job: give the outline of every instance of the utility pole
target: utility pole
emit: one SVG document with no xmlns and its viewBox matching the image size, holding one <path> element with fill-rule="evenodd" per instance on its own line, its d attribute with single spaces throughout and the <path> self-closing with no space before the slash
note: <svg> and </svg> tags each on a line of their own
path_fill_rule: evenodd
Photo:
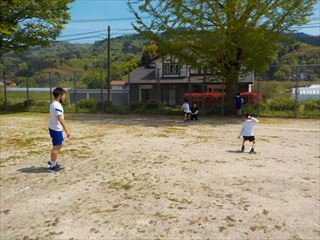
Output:
<svg viewBox="0 0 320 240">
<path fill-rule="evenodd" d="M 190 105 L 192 101 L 192 96 L 191 81 L 191 77 L 190 72 L 191 74 L 190 68 L 191 67 L 187 66 L 188 76 L 188 89 L 189 97 L 188 101 Z"/>
<path fill-rule="evenodd" d="M 100 93 L 101 109 L 100 109 L 102 113 L 104 111 L 103 96 L 103 84 L 104 86 L 103 81 L 102 71 L 100 71 Z"/>
<path fill-rule="evenodd" d="M 52 103 L 52 74 L 53 73 L 49 72 L 49 84 L 50 92 L 49 90 L 50 94 L 50 103 Z"/>
<path fill-rule="evenodd" d="M 27 103 L 27 107 L 29 107 L 29 78 L 27 78 L 26 81 L 26 91 Z"/>
<path fill-rule="evenodd" d="M 298 68 L 296 65 L 295 70 L 295 76 L 294 74 L 295 80 L 295 95 L 294 110 L 294 117 L 297 118 L 298 106 Z"/>
<path fill-rule="evenodd" d="M 260 97 L 260 75 L 258 72 L 257 77 L 257 83 L 258 93 Z M 260 117 L 260 98 L 258 99 L 257 110 L 257 116 Z"/>
<path fill-rule="evenodd" d="M 129 69 L 128 76 L 128 87 L 127 91 L 128 97 L 128 112 L 131 113 L 131 98 L 130 94 L 131 82 L 131 69 Z"/>
<path fill-rule="evenodd" d="M 4 109 L 6 113 L 7 111 L 7 96 L 6 81 L 5 71 L 3 71 L 3 77 L 4 91 Z"/>
<path fill-rule="evenodd" d="M 77 97 L 77 88 L 76 81 L 77 79 L 76 72 L 74 72 L 74 76 L 73 80 L 74 86 L 74 98 L 75 106 L 75 110 L 76 114 L 78 112 Z"/>
<path fill-rule="evenodd" d="M 203 115 L 206 115 L 206 101 L 205 103 L 206 99 L 206 73 L 204 73 L 202 84 L 202 107 Z"/>
<path fill-rule="evenodd" d="M 159 69 L 156 69 L 156 73 L 157 85 L 157 112 L 159 115 L 160 111 L 160 82 Z"/>
<path fill-rule="evenodd" d="M 110 93 L 111 95 L 110 90 L 111 92 L 110 85 L 110 75 L 111 77 L 110 70 L 110 61 L 111 63 L 110 56 L 110 26 L 108 26 L 108 53 L 107 68 L 107 89 L 108 93 L 107 97 L 109 102 L 110 100 Z"/>
</svg>

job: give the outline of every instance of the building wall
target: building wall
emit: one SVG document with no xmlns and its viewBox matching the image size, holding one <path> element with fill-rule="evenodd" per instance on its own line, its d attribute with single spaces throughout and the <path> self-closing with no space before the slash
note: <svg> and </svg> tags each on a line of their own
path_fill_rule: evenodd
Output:
<svg viewBox="0 0 320 240">
<path fill-rule="evenodd" d="M 183 102 L 183 94 L 188 91 L 188 85 L 186 84 L 160 84 L 160 100 L 161 102 L 165 102 L 169 105 L 173 106 L 177 105 L 181 105 Z M 152 90 L 151 88 L 150 91 L 151 94 L 149 99 L 157 99 L 157 84 L 131 84 L 130 88 L 130 92 L 131 102 L 143 102 L 142 96 L 142 89 L 146 87 L 147 86 L 152 86 Z"/>
<path fill-rule="evenodd" d="M 69 95 L 69 100 L 70 104 L 72 104 L 81 99 L 95 99 L 100 102 L 102 98 L 104 102 L 108 97 L 107 90 L 103 89 L 102 97 L 101 94 L 101 90 L 99 89 L 79 89 L 76 93 L 73 89 L 68 91 Z M 114 105 L 118 105 L 127 106 L 128 102 L 128 94 L 127 90 L 113 90 L 115 91 L 111 91 L 110 97 L 112 102 Z"/>
</svg>

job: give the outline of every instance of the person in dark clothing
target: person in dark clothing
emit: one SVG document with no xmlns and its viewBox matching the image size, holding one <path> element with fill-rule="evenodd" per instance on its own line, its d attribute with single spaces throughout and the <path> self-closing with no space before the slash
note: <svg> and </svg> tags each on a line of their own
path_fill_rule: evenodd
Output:
<svg viewBox="0 0 320 240">
<path fill-rule="evenodd" d="M 193 103 L 193 104 L 190 110 L 191 110 L 191 120 L 196 119 L 194 120 L 198 120 L 198 117 L 199 109 L 196 103 Z"/>
<path fill-rule="evenodd" d="M 241 117 L 242 116 L 241 109 L 244 103 L 244 99 L 240 96 L 240 93 L 237 93 L 237 96 L 235 98 L 235 103 L 238 117 Z"/>
</svg>

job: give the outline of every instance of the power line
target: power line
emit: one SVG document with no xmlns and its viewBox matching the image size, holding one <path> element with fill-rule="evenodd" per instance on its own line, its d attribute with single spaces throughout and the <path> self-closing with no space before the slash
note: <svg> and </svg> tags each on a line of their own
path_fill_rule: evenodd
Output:
<svg viewBox="0 0 320 240">
<path fill-rule="evenodd" d="M 124 17 L 122 18 L 113 18 L 97 19 L 79 19 L 71 20 L 70 23 L 78 23 L 95 22 L 106 22 L 121 21 L 136 20 L 136 18 L 134 17 Z M 152 18 L 149 16 L 145 16 L 147 17 L 141 17 L 141 19 L 148 19 Z"/>
<path fill-rule="evenodd" d="M 59 36 L 59 38 L 70 37 L 74 36 L 85 35 L 89 34 L 102 32 L 106 30 L 100 30 L 98 31 L 84 32 L 83 33 L 73 34 L 67 35 Z"/>
<path fill-rule="evenodd" d="M 76 0 L 76 2 L 127 2 L 127 0 Z"/>
<path fill-rule="evenodd" d="M 78 38 L 68 39 L 58 40 L 58 42 L 61 41 L 72 41 L 86 39 L 95 38 L 99 38 L 99 37 L 103 38 L 103 36 L 99 35 L 93 35 L 91 36 L 82 37 Z"/>
</svg>

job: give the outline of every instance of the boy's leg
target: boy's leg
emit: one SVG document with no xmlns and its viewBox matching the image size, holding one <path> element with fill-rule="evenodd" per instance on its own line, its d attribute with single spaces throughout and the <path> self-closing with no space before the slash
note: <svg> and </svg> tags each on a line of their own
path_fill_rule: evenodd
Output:
<svg viewBox="0 0 320 240">
<path fill-rule="evenodd" d="M 243 138 L 242 145 L 241 152 L 244 152 L 245 148 L 245 144 L 244 146 L 246 140 L 244 139 Z"/>
<path fill-rule="evenodd" d="M 54 167 L 56 165 L 57 157 L 59 152 L 61 151 L 62 145 L 58 146 L 53 146 L 51 152 L 51 163 Z"/>
<path fill-rule="evenodd" d="M 256 145 L 255 139 L 252 143 L 252 149 L 255 149 L 255 143 Z"/>
<path fill-rule="evenodd" d="M 255 147 L 255 145 L 256 143 L 254 139 L 252 143 L 252 149 L 251 147 L 250 153 L 256 153 L 254 149 Z"/>
</svg>

